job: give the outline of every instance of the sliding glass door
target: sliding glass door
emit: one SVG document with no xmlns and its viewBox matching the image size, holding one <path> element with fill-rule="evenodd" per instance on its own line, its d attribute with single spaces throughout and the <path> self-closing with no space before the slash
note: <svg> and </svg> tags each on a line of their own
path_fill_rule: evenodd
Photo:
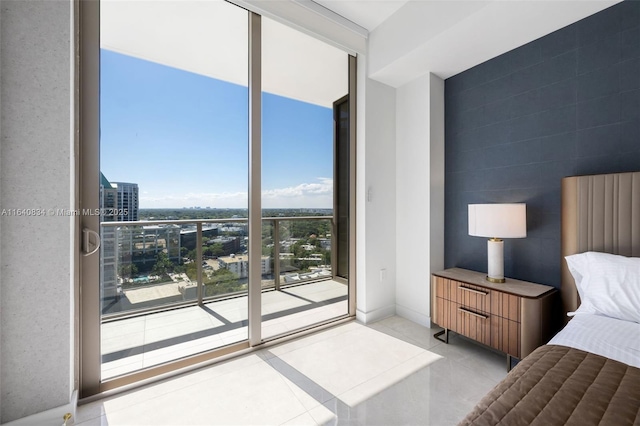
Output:
<svg viewBox="0 0 640 426">
<path fill-rule="evenodd" d="M 333 103 L 349 94 L 348 78 L 349 54 L 273 20 L 262 17 L 262 200 L 264 253 L 273 259 L 273 270 L 262 283 L 266 290 L 262 296 L 262 337 L 267 338 L 290 333 L 336 317 L 348 315 L 348 282 L 333 280 L 336 269 L 332 263 L 332 251 L 335 243 L 334 226 L 334 126 Z"/>
<path fill-rule="evenodd" d="M 222 1 L 145 2 L 105 1 L 101 4 L 100 27 L 100 208 L 104 210 L 101 228 L 101 378 L 105 380 L 238 342 L 247 340 L 247 257 L 246 253 L 248 165 L 248 11 Z"/>
<path fill-rule="evenodd" d="M 337 222 L 336 211 L 350 211 L 335 184 L 336 162 L 354 161 L 337 149 L 335 101 L 347 99 L 354 86 L 353 57 L 305 34 L 221 0 L 151 2 L 104 0 L 80 3 L 81 23 L 80 105 L 81 139 L 81 224 L 85 237 L 81 271 L 81 392 L 84 397 L 263 343 L 270 339 L 353 314 L 353 278 L 339 274 L 335 253 L 349 257 L 351 249 L 335 249 L 341 240 L 353 237 Z"/>
</svg>

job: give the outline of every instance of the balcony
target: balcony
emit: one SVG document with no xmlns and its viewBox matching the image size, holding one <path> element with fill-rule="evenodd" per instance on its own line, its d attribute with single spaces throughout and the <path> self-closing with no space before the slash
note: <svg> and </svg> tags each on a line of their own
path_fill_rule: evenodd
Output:
<svg viewBox="0 0 640 426">
<path fill-rule="evenodd" d="M 248 268 L 246 219 L 228 219 L 118 222 L 102 222 L 101 283 L 102 310 L 101 333 L 102 379 L 109 379 L 182 358 L 247 340 L 248 334 Z M 335 254 L 332 250 L 333 218 L 325 216 L 263 218 L 261 271 L 262 281 L 262 339 L 269 339 L 348 315 L 348 288 L 345 280 L 333 276 L 332 270 Z"/>
</svg>

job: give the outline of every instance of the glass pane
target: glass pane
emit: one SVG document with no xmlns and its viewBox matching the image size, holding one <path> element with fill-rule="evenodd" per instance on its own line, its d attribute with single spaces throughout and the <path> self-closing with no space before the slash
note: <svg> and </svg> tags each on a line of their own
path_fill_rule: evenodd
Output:
<svg viewBox="0 0 640 426">
<path fill-rule="evenodd" d="M 334 269 L 331 260 L 331 250 L 333 238 L 334 172 L 334 103 L 348 95 L 348 55 L 342 51 L 284 25 L 262 17 L 262 81 L 263 87 L 262 170 L 263 251 L 272 269 L 263 276 L 262 315 L 262 338 L 269 338 L 347 314 L 347 283 L 333 279 Z"/>
<path fill-rule="evenodd" d="M 336 165 L 335 169 L 336 173 L 335 183 L 336 203 L 335 219 L 336 223 L 336 233 L 337 237 L 335 275 L 343 278 L 348 279 L 349 261 L 349 232 L 350 188 L 350 146 L 349 123 L 349 103 L 348 98 L 335 104 L 334 109 L 335 131 Z"/>
<path fill-rule="evenodd" d="M 102 378 L 107 379 L 247 339 L 246 231 L 248 172 L 248 12 L 224 1 L 103 1 L 101 5 L 100 126 L 102 242 L 101 260 L 102 354 Z"/>
</svg>

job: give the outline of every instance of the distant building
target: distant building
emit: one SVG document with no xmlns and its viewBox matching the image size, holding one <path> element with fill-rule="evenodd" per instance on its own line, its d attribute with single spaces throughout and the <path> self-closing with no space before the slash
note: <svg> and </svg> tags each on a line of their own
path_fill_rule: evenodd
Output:
<svg viewBox="0 0 640 426">
<path fill-rule="evenodd" d="M 248 235 L 248 224 L 243 222 L 238 223 L 227 223 L 222 225 L 219 229 L 221 233 L 236 233 L 240 235 Z"/>
<path fill-rule="evenodd" d="M 101 172 L 100 174 L 100 210 L 101 214 L 100 221 L 102 222 L 119 220 L 115 214 L 118 208 L 118 189 L 111 184 Z"/>
<path fill-rule="evenodd" d="M 120 182 L 111 182 L 112 187 L 117 188 L 117 204 L 118 208 L 116 221 L 138 221 L 139 199 L 138 195 L 139 193 L 138 184 L 134 183 Z"/>
<path fill-rule="evenodd" d="M 100 222 L 129 221 L 137 221 L 139 208 L 138 193 L 138 185 L 134 183 L 116 182 L 111 182 L 100 172 L 100 189 L 99 194 L 100 206 Z M 100 274 L 101 280 L 101 296 L 102 300 L 118 297 L 118 267 L 122 262 L 122 256 L 119 249 L 121 246 L 130 247 L 130 242 L 123 242 L 123 238 L 131 238 L 131 234 L 122 232 L 123 228 L 111 226 L 101 226 Z"/>
<path fill-rule="evenodd" d="M 323 250 L 331 250 L 331 239 L 329 238 L 320 238 L 318 239 Z"/>
<path fill-rule="evenodd" d="M 180 263 L 181 253 L 180 225 L 150 225 L 148 226 L 124 227 L 119 228 L 118 234 L 118 260 L 126 265 L 132 263 L 139 267 L 144 264 L 148 263 L 155 264 L 157 255 L 161 252 L 166 253 L 169 259 L 175 263 Z"/>
<path fill-rule="evenodd" d="M 220 257 L 218 259 L 221 268 L 227 269 L 235 274 L 240 278 L 248 278 L 248 269 L 249 261 L 247 255 L 232 255 Z M 261 274 L 264 275 L 271 273 L 271 267 L 270 256 L 261 256 Z"/>
<path fill-rule="evenodd" d="M 183 226 L 183 227 L 180 233 L 181 237 L 181 246 L 186 248 L 188 250 L 192 250 L 196 248 L 197 244 L 197 229 L 196 225 L 191 225 L 189 226 Z M 202 232 L 203 240 L 206 241 L 219 235 L 219 224 L 210 224 L 206 223 L 202 225 Z"/>
<path fill-rule="evenodd" d="M 117 286 L 118 282 L 117 277 L 116 234 L 116 227 L 101 227 L 100 271 L 101 287 L 101 300 L 108 298 L 112 298 L 118 296 Z M 117 200 L 117 189 L 111 185 L 104 175 L 100 172 L 100 188 L 99 192 L 100 200 L 100 222 L 110 222 L 118 220 L 115 214 L 118 207 Z"/>
<path fill-rule="evenodd" d="M 221 236 L 216 238 L 206 241 L 206 244 L 215 244 L 217 243 L 222 245 L 223 256 L 228 256 L 232 254 L 232 253 L 236 253 L 240 251 L 240 237 L 227 237 Z"/>
</svg>

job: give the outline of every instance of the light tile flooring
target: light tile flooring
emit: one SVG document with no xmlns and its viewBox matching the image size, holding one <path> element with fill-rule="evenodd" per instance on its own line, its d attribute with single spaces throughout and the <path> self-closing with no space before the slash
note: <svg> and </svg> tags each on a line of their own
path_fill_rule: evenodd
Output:
<svg viewBox="0 0 640 426">
<path fill-rule="evenodd" d="M 248 303 L 246 295 L 234 298 L 207 303 L 204 307 L 192 306 L 103 323 L 101 332 L 102 372 L 103 380 L 166 362 L 245 340 L 248 335 Z M 347 314 L 347 285 L 330 280 L 326 280 L 284 288 L 280 291 L 265 291 L 262 295 L 262 338 L 268 338 Z"/>
<path fill-rule="evenodd" d="M 506 358 L 459 336 L 452 336 L 448 345 L 433 338 L 434 331 L 396 316 L 368 325 L 363 325 L 355 321 L 344 324 L 170 379 L 78 407 L 74 424 L 84 426 L 111 425 L 335 425 L 455 425 L 506 373 Z"/>
</svg>

